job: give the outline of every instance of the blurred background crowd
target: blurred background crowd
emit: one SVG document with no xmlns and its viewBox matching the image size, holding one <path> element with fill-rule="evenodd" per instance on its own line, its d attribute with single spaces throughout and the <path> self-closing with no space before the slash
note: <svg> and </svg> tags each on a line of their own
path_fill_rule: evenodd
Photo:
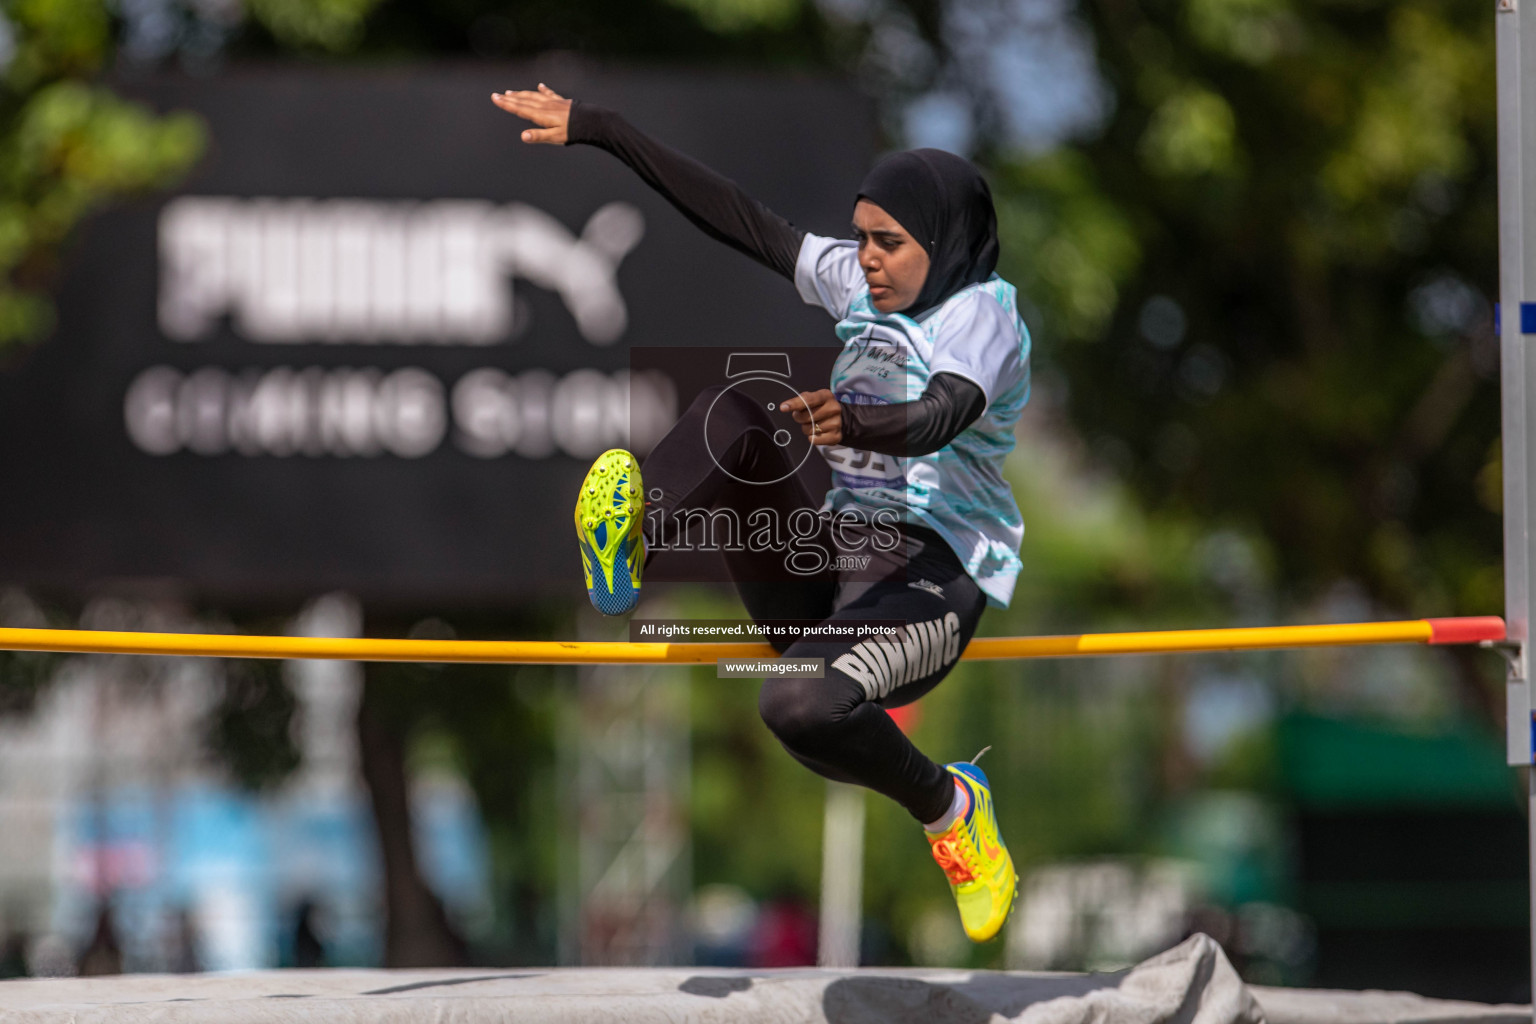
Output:
<svg viewBox="0 0 1536 1024">
<path fill-rule="evenodd" d="M 600 100 L 729 174 L 814 232 L 841 234 L 860 172 L 881 150 L 936 145 L 984 167 L 999 208 L 1003 276 L 1017 284 L 1034 343 L 1034 389 L 1008 469 L 1027 527 L 1018 595 L 981 623 L 993 635 L 1495 614 L 1502 609 L 1492 13 L 1484 4 L 1449 0 L 0 0 L 0 624 L 423 637 L 618 638 L 585 604 L 567 518 L 570 489 L 608 435 L 558 423 L 530 441 L 531 407 L 602 392 L 626 368 L 626 345 L 702 343 L 721 329 L 694 276 L 713 272 L 747 344 L 813 344 L 832 335 L 763 269 L 715 249 L 598 152 L 525 154 L 487 93 L 539 82 Z M 379 666 L 0 654 L 0 976 L 331 965 L 656 964 L 785 965 L 816 962 L 824 826 L 839 797 L 780 751 L 756 717 L 756 688 L 697 669 Z M 1502 664 L 1485 651 L 1389 649 L 964 665 L 902 720 L 927 752 L 960 761 L 982 747 L 1025 890 L 1004 942 L 972 948 L 926 847 L 898 807 L 871 799 L 863 815 L 861 962 L 1075 970 L 1123 967 L 1199 930 L 1215 936 L 1251 982 L 1389 988 L 1490 1000 L 1529 999 L 1524 781 L 1502 765 Z M 241 292 L 235 263 L 198 277 L 245 230 L 251 261 L 274 261 L 325 225 L 346 245 L 340 199 L 381 239 L 392 216 L 435 246 L 511 246 L 511 306 L 440 303 L 428 335 L 378 341 L 334 310 L 315 322 L 272 281 L 309 274 L 266 265 L 267 298 Z M 728 586 L 654 587 L 648 617 L 740 615 Z M 333 434 L 301 435 L 280 410 L 326 403 L 339 395 Z M 612 259 L 591 281 L 554 255 L 568 250 Z"/>
</svg>

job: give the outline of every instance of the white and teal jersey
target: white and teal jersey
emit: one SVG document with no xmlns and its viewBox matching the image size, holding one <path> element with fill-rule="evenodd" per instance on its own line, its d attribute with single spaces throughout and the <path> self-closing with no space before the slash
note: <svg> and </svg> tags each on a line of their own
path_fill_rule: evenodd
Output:
<svg viewBox="0 0 1536 1024">
<path fill-rule="evenodd" d="M 794 281 L 803 299 L 840 319 L 836 331 L 844 346 L 833 368 L 831 387 L 840 401 L 856 404 L 900 403 L 920 399 L 932 375 L 943 371 L 963 376 L 981 388 L 987 403 L 980 417 L 938 452 L 907 459 L 835 446 L 818 447 L 833 469 L 833 483 L 824 510 L 889 508 L 943 535 L 994 607 L 1009 605 L 1021 565 L 1018 553 L 1024 529 L 1019 508 L 1002 474 L 1003 461 L 1014 445 L 1014 428 L 1030 393 L 1030 336 L 1018 313 L 1016 288 L 994 274 L 988 281 L 965 288 L 919 319 L 876 311 L 852 241 L 806 235 L 798 257 Z"/>
</svg>

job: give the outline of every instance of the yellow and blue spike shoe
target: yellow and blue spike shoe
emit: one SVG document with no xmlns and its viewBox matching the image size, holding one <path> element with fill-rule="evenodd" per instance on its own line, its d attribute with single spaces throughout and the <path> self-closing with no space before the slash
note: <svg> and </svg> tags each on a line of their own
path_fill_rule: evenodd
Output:
<svg viewBox="0 0 1536 1024">
<path fill-rule="evenodd" d="M 967 790 L 971 802 L 967 813 L 940 834 L 925 833 L 935 860 L 945 872 L 958 907 L 963 928 L 973 942 L 986 942 L 996 937 L 1006 922 L 1017 896 L 1017 876 L 1009 853 L 1000 836 L 986 776 L 975 763 L 946 764 L 946 768 Z"/>
<path fill-rule="evenodd" d="M 623 615 L 632 610 L 638 601 L 645 550 L 642 529 L 644 514 L 643 483 L 636 458 L 624 449 L 612 449 L 598 457 L 583 482 L 575 508 L 575 523 L 580 546 L 585 581 L 591 603 L 605 615 Z"/>
</svg>

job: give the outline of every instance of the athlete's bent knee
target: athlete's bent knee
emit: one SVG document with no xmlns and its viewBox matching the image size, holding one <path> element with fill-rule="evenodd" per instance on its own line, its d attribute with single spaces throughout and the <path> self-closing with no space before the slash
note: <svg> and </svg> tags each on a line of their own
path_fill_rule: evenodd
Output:
<svg viewBox="0 0 1536 1024">
<path fill-rule="evenodd" d="M 810 753 L 820 748 L 837 729 L 837 708 L 828 698 L 825 680 L 806 678 L 771 678 L 765 681 L 759 696 L 759 711 L 764 722 L 780 741 L 791 750 Z"/>
</svg>

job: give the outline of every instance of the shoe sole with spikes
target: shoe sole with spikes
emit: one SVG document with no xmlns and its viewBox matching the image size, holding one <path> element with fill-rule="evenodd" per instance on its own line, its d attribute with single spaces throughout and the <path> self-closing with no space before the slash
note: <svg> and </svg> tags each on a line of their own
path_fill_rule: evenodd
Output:
<svg viewBox="0 0 1536 1024">
<path fill-rule="evenodd" d="M 599 456 L 583 481 L 574 511 L 586 587 L 592 604 L 605 615 L 615 616 L 630 613 L 638 602 L 645 549 L 642 528 L 644 514 L 643 483 L 636 458 L 626 450 L 612 449 Z"/>
</svg>

